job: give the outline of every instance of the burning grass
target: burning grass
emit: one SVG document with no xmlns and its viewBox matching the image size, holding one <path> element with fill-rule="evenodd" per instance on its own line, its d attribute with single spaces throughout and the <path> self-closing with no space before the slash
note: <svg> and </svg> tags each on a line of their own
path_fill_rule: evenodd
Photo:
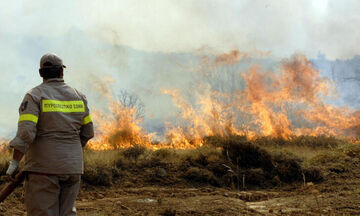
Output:
<svg viewBox="0 0 360 216">
<path fill-rule="evenodd" d="M 326 103 L 336 98 L 336 87 L 332 81 L 323 77 L 320 73 L 304 55 L 296 54 L 289 58 L 284 59 L 268 71 L 264 66 L 254 63 L 244 67 L 238 67 L 242 58 L 250 59 L 248 55 L 238 51 L 233 51 L 228 54 L 221 55 L 215 58 L 205 57 L 193 75 L 193 83 L 186 89 L 161 88 L 161 93 L 169 96 L 179 111 L 176 117 L 176 121 L 165 120 L 163 130 L 149 134 L 143 126 L 143 118 L 139 117 L 137 108 L 118 97 L 111 89 L 112 81 L 107 78 L 97 80 L 95 86 L 102 97 L 107 99 L 108 105 L 104 110 L 94 110 L 93 117 L 96 130 L 95 138 L 89 142 L 88 147 L 94 150 L 110 150 L 118 148 L 128 148 L 135 145 L 142 146 L 151 149 L 168 148 L 183 149 L 197 148 L 207 144 L 207 140 L 203 137 L 229 137 L 233 135 L 245 136 L 251 139 L 251 143 L 268 148 L 279 146 L 283 148 L 308 148 L 310 155 L 314 156 L 312 150 L 320 151 L 329 148 L 336 148 L 341 140 L 321 135 L 325 134 L 340 137 L 359 137 L 358 123 L 360 118 L 360 112 L 350 107 L 331 104 Z M 151 144 L 157 140 L 161 140 L 157 146 Z"/>
</svg>

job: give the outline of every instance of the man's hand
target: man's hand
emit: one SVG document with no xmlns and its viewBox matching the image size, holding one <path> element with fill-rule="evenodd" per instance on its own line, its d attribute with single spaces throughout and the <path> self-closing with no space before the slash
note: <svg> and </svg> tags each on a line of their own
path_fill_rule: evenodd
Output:
<svg viewBox="0 0 360 216">
<path fill-rule="evenodd" d="M 14 172 L 16 171 L 19 165 L 19 162 L 17 160 L 13 159 L 10 162 L 9 166 L 6 172 L 6 175 L 8 175 L 10 180 L 14 181 L 12 180 L 14 180 L 12 176 L 13 176 Z"/>
</svg>

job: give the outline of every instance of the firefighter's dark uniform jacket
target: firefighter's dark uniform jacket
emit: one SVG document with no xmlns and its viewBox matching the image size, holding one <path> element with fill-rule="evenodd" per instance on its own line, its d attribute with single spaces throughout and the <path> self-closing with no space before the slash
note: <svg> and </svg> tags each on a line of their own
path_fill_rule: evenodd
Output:
<svg viewBox="0 0 360 216">
<path fill-rule="evenodd" d="M 24 170 L 27 171 L 50 174 L 83 174 L 83 162 L 82 147 L 94 136 L 93 124 L 90 115 L 86 98 L 82 93 L 64 83 L 64 79 L 59 78 L 45 80 L 41 85 L 34 88 L 27 93 L 23 101 L 19 110 L 20 115 L 16 137 L 10 142 L 10 146 L 25 154 L 25 163 Z"/>
</svg>

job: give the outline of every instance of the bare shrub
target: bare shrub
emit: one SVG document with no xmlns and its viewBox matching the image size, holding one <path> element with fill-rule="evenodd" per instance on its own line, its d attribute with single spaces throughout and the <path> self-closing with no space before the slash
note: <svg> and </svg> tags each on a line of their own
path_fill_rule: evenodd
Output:
<svg viewBox="0 0 360 216">
<path fill-rule="evenodd" d="M 273 154 L 273 161 L 275 166 L 276 172 L 279 177 L 281 181 L 290 183 L 288 182 L 300 181 L 302 178 L 302 171 L 300 163 L 302 161 L 293 154 L 289 152 L 284 151 L 280 151 Z"/>
<path fill-rule="evenodd" d="M 105 167 L 97 166 L 93 167 L 86 167 L 84 173 L 82 177 L 83 181 L 91 185 L 100 186 L 110 186 L 112 183 L 112 176 L 113 174 L 111 168 L 110 169 Z"/>
<path fill-rule="evenodd" d="M 208 183 L 214 186 L 218 186 L 220 185 L 218 181 L 214 175 L 213 174 L 213 173 L 206 169 L 199 168 L 195 167 L 190 167 L 184 174 L 184 178 L 192 182 L 204 183 Z"/>
<path fill-rule="evenodd" d="M 174 149 L 158 149 L 160 150 L 156 150 L 152 152 L 151 156 L 160 159 L 158 160 L 163 160 L 168 161 L 176 157 L 176 154 Z"/>
<path fill-rule="evenodd" d="M 249 140 L 241 136 L 231 136 L 226 138 L 214 137 L 208 137 L 204 146 L 199 148 L 186 150 L 170 149 L 149 150 L 142 146 L 135 146 L 128 148 L 109 151 L 84 151 L 85 169 L 84 182 L 95 185 L 108 185 L 115 184 L 126 185 L 121 182 L 129 182 L 141 185 L 158 184 L 162 185 L 189 184 L 196 186 L 208 185 L 237 188 L 267 188 L 280 185 L 301 182 L 318 182 L 326 180 L 335 175 L 350 175 L 357 170 L 360 164 L 360 147 L 355 144 L 343 143 L 333 149 L 325 148 L 314 152 L 310 157 L 303 157 L 292 149 L 299 151 L 304 150 L 304 153 L 312 149 L 307 146 L 294 148 L 280 147 L 263 148 L 259 144 L 258 140 Z M 0 159 L 0 171 L 5 172 L 8 160 L 4 159 L 3 164 Z M 317 138 L 313 140 L 325 140 L 322 138 Z M 270 142 L 268 138 L 264 139 Z"/>
<path fill-rule="evenodd" d="M 321 135 L 319 136 L 302 135 L 300 136 L 293 136 L 288 139 L 271 137 L 263 136 L 265 137 L 258 137 L 255 141 L 254 139 L 254 143 L 260 146 L 294 146 L 301 147 L 322 148 L 331 148 L 329 149 L 335 148 L 343 144 L 344 142 L 345 141 L 332 136 Z"/>
<path fill-rule="evenodd" d="M 140 156 L 145 153 L 146 149 L 146 147 L 144 146 L 139 145 L 135 145 L 131 147 L 124 150 L 123 153 L 124 157 L 128 159 L 132 159 L 136 161 L 137 161 Z"/>
<path fill-rule="evenodd" d="M 159 215 L 164 216 L 175 216 L 176 214 L 176 210 L 172 209 L 166 209 Z"/>
<path fill-rule="evenodd" d="M 274 168 L 271 156 L 266 150 L 262 149 L 256 145 L 247 140 L 242 137 L 238 138 L 239 137 L 232 137 L 224 141 L 223 150 L 223 155 L 231 160 L 233 164 L 237 165 L 242 168 L 261 168 L 266 171 L 271 172 Z"/>
</svg>

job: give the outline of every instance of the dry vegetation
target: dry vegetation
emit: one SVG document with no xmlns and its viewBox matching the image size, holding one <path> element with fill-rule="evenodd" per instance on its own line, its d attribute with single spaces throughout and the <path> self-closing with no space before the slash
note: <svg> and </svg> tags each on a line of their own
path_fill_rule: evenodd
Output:
<svg viewBox="0 0 360 216">
<path fill-rule="evenodd" d="M 334 173 L 348 173 L 357 170 L 357 166 L 360 161 L 360 145 L 351 143 L 347 141 L 325 136 L 304 136 L 294 137 L 289 140 L 279 138 L 261 137 L 252 141 L 242 136 L 234 136 L 226 138 L 213 136 L 205 138 L 205 145 L 199 148 L 184 150 L 165 149 L 153 150 L 137 145 L 130 148 L 105 151 L 84 150 L 85 172 L 82 180 L 88 184 L 98 186 L 107 186 L 116 185 L 120 186 L 173 185 L 201 186 L 208 185 L 236 189 L 272 188 L 286 184 L 309 182 L 319 182 L 325 180 L 328 175 Z M 0 174 L 4 176 L 10 157 L 10 152 L 4 152 L 0 160 Z"/>
<path fill-rule="evenodd" d="M 338 210 L 331 208 L 332 213 L 341 213 L 356 214 L 360 213 L 360 209 L 353 206 L 346 196 L 353 196 L 349 199 L 357 200 L 360 193 L 358 189 L 360 176 L 360 145 L 331 137 L 322 136 L 318 137 L 306 136 L 294 137 L 288 140 L 263 137 L 253 140 L 249 140 L 245 137 L 235 136 L 224 138 L 213 136 L 204 138 L 206 144 L 200 148 L 184 150 L 165 149 L 151 150 L 141 146 L 134 146 L 130 148 L 107 151 L 100 151 L 84 150 L 85 170 L 83 177 L 85 191 L 80 195 L 80 199 L 86 201 L 88 196 L 98 197 L 94 194 L 88 195 L 89 191 L 108 190 L 115 190 L 117 195 L 121 197 L 130 197 L 137 193 L 144 195 L 137 190 L 145 190 L 145 194 L 158 193 L 153 191 L 165 190 L 172 188 L 198 188 L 198 195 L 204 192 L 202 188 L 208 188 L 212 195 L 226 194 L 225 199 L 231 199 L 236 198 L 250 203 L 254 201 L 270 205 L 266 200 L 272 196 L 277 199 L 281 199 L 281 193 L 285 193 L 283 202 L 290 202 L 290 196 L 297 200 L 291 205 L 298 205 L 304 197 L 311 197 L 311 203 L 304 206 L 300 213 L 290 215 L 316 214 L 320 211 L 328 211 L 328 206 L 339 205 Z M 172 215 L 177 207 L 176 199 L 191 199 L 185 194 L 192 193 L 181 191 L 186 195 L 178 195 L 171 189 L 171 195 L 166 199 L 169 203 L 162 207 L 163 215 Z M 251 198 L 247 195 L 241 195 L 242 191 L 278 191 L 277 195 L 266 195 L 267 198 Z M 4 174 L 10 157 L 10 153 L 5 153 L 0 159 L 0 174 Z M 342 206 L 336 202 L 324 203 L 325 195 L 320 199 L 319 193 L 328 193 L 329 199 L 341 200 Z M 115 207 L 111 207 L 112 213 L 102 213 L 90 215 L 114 215 Z M 120 211 L 129 211 L 128 207 L 119 206 Z M 255 215 L 261 211 L 248 211 L 248 215 Z M 84 202 L 80 202 L 80 210 L 85 209 Z M 166 192 L 156 201 L 161 203 Z M 104 200 L 108 195 L 106 193 L 99 198 Z M 203 199 L 215 198 L 204 195 Z M 8 212 L 7 207 L 0 210 Z M 132 188 L 136 191 L 124 191 Z M 272 212 L 271 206 L 266 211 Z M 177 215 L 192 215 L 186 213 Z M 170 200 L 174 199 L 173 205 Z M 146 190 L 141 188 L 151 188 Z"/>
<path fill-rule="evenodd" d="M 292 184 L 324 181 L 330 173 L 346 173 L 357 169 L 357 164 L 359 160 L 360 146 L 356 144 L 352 144 L 344 140 L 340 140 L 333 137 L 318 137 L 306 136 L 294 137 L 289 140 L 261 137 L 251 141 L 241 136 L 235 136 L 224 138 L 212 136 L 205 138 L 206 144 L 200 148 L 185 150 L 164 149 L 150 150 L 140 146 L 136 146 L 126 149 L 121 149 L 113 151 L 85 151 L 85 173 L 83 177 L 84 182 L 93 185 L 109 186 L 113 184 L 120 186 L 176 185 L 199 186 L 212 185 L 210 186 L 238 189 L 258 189 L 270 188 Z"/>
</svg>

